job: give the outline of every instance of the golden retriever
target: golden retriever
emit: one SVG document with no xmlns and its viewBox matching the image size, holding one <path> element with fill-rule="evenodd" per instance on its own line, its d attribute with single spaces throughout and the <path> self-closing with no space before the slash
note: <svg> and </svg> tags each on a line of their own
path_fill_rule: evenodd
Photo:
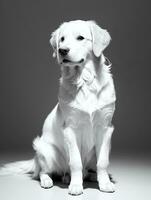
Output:
<svg viewBox="0 0 151 200">
<path fill-rule="evenodd" d="M 92 170 L 97 172 L 97 179 L 100 190 L 106 192 L 112 192 L 115 190 L 114 185 L 110 180 L 107 170 L 109 162 L 109 157 L 111 138 L 114 129 L 112 123 L 112 119 L 115 108 L 115 101 L 116 99 L 114 85 L 110 69 L 111 64 L 109 61 L 103 54 L 104 49 L 109 45 L 111 38 L 108 32 L 100 27 L 93 21 L 87 21 L 77 20 L 63 23 L 57 30 L 53 32 L 50 41 L 53 48 L 53 57 L 57 58 L 58 63 L 61 67 L 61 74 L 58 98 L 58 103 L 45 120 L 41 137 L 37 137 L 32 144 L 36 152 L 34 160 L 21 163 L 25 173 L 31 171 L 34 173 L 34 177 L 39 177 L 41 186 L 44 188 L 49 188 L 53 186 L 52 174 L 56 173 L 64 177 L 69 172 L 71 179 L 69 186 L 69 193 L 73 195 L 80 195 L 83 191 L 83 179 L 88 175 L 88 171 Z M 5 166 L 5 170 L 11 166 Z"/>
</svg>

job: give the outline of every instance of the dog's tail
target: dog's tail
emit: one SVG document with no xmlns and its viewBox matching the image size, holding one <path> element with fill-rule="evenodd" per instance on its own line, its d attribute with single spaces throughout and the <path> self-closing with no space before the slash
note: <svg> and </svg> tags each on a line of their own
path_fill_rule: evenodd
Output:
<svg viewBox="0 0 151 200">
<path fill-rule="evenodd" d="M 30 174 L 34 174 L 36 169 L 36 164 L 34 159 L 30 159 L 32 160 L 19 161 L 10 163 L 3 165 L 0 169 L 0 176 L 13 175 L 20 175 L 18 174 L 22 175 L 20 174 L 24 175 L 27 174 L 25 175 Z"/>
</svg>

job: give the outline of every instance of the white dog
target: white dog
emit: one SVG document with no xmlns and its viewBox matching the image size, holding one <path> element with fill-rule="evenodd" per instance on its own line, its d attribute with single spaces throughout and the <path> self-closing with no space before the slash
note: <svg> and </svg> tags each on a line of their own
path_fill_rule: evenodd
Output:
<svg viewBox="0 0 151 200">
<path fill-rule="evenodd" d="M 33 144 L 36 154 L 34 161 L 23 161 L 21 171 L 28 172 L 34 172 L 34 177 L 39 177 L 42 188 L 48 188 L 53 186 L 52 176 L 53 172 L 63 176 L 67 173 L 70 173 L 71 179 L 69 186 L 69 193 L 73 195 L 80 195 L 83 191 L 83 180 L 87 175 L 89 169 L 97 171 L 97 179 L 100 191 L 109 192 L 114 192 L 114 185 L 110 180 L 107 170 L 109 162 L 109 157 L 111 138 L 113 130 L 112 119 L 115 108 L 115 100 L 116 100 L 113 80 L 110 71 L 111 63 L 103 56 L 103 51 L 108 45 L 111 39 L 109 33 L 105 30 L 101 28 L 93 21 L 84 21 L 78 20 L 64 23 L 54 32 L 52 34 L 50 41 L 54 51 L 53 56 L 57 58 L 58 62 L 61 67 L 61 75 L 59 93 L 58 97 L 59 101 L 51 113 L 49 114 L 44 123 L 42 136 L 35 139 Z M 10 165 L 5 167 L 5 169 L 11 167 Z"/>
</svg>

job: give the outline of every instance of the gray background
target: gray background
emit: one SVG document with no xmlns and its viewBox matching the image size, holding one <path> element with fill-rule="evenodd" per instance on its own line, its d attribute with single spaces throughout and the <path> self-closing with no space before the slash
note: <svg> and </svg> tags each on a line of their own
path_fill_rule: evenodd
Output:
<svg viewBox="0 0 151 200">
<path fill-rule="evenodd" d="M 150 79 L 151 68 L 149 59 L 151 50 L 150 37 L 151 33 L 150 29 L 151 25 L 150 18 L 150 8 L 149 1 L 129 0 L 120 1 L 122 0 L 110 1 L 106 0 L 98 1 L 86 1 L 78 0 L 74 1 L 28 0 L 1 0 L 0 5 L 0 30 L 0 92 L 0 151 L 23 151 L 32 149 L 32 141 L 35 136 L 41 134 L 41 129 L 45 118 L 57 102 L 58 82 L 60 71 L 59 67 L 56 62 L 52 57 L 52 51 L 48 42 L 50 37 L 50 33 L 62 22 L 77 19 L 91 19 L 96 20 L 99 25 L 107 29 L 111 33 L 112 41 L 105 54 L 112 61 L 112 71 L 114 78 L 117 95 L 117 101 L 116 112 L 114 117 L 115 131 L 113 136 L 112 147 L 112 152 L 125 152 L 129 151 L 133 152 L 144 153 L 151 151 L 151 147 L 150 142 L 151 138 L 150 127 L 150 108 L 151 96 L 150 91 L 151 77 Z"/>
</svg>

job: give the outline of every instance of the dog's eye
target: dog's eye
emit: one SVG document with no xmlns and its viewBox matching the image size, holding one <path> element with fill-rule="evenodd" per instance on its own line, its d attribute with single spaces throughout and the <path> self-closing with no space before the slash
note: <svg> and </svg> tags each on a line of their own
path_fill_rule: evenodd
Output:
<svg viewBox="0 0 151 200">
<path fill-rule="evenodd" d="M 64 37 L 61 37 L 61 42 L 62 42 L 66 39 Z"/>
<path fill-rule="evenodd" d="M 84 37 L 80 35 L 77 37 L 77 40 L 82 41 L 80 40 L 84 40 Z"/>
</svg>

